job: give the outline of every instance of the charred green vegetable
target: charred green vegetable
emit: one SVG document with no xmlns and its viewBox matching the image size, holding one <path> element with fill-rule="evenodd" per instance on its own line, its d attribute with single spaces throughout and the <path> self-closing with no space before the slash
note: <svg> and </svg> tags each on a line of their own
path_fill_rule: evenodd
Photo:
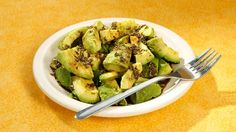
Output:
<svg viewBox="0 0 236 132">
<path fill-rule="evenodd" d="M 140 74 L 142 71 L 142 64 L 137 62 L 138 63 L 133 64 L 130 69 L 127 70 L 124 74 L 121 79 L 121 89 L 125 89 L 123 90 L 131 88 L 140 75 Z"/>
<path fill-rule="evenodd" d="M 88 30 L 88 27 L 83 27 L 75 29 L 70 32 L 63 38 L 59 44 L 58 48 L 62 50 L 64 50 L 72 47 L 73 42 L 77 39 L 80 38 L 82 38 L 83 34 Z"/>
<path fill-rule="evenodd" d="M 78 97 L 80 101 L 87 103 L 95 103 L 99 101 L 100 99 L 98 91 L 95 85 L 92 80 L 90 80 L 74 76 L 73 78 L 74 94 Z"/>
<path fill-rule="evenodd" d="M 180 61 L 180 58 L 178 54 L 178 52 L 177 52 L 171 48 L 167 46 L 161 38 L 160 38 L 154 37 L 156 38 L 153 38 L 147 41 L 147 44 L 151 51 L 157 55 L 164 58 L 165 59 L 170 62 L 177 63 L 181 62 Z"/>
<path fill-rule="evenodd" d="M 116 30 L 108 29 L 104 29 L 106 30 L 101 30 L 100 33 L 100 35 L 102 43 L 104 43 L 104 44 L 118 38 L 120 36 L 118 31 Z"/>
<path fill-rule="evenodd" d="M 97 53 L 101 48 L 101 41 L 99 37 L 99 34 L 96 28 L 91 28 L 87 30 L 82 39 L 83 41 L 83 45 L 86 50 L 90 53 Z"/>
<path fill-rule="evenodd" d="M 72 81 L 71 80 L 71 76 L 70 72 L 63 67 L 59 67 L 61 68 L 56 69 L 55 74 L 56 78 L 62 86 L 63 86 L 70 90 L 70 86 Z"/>
<path fill-rule="evenodd" d="M 137 103 L 141 103 L 147 101 L 160 95 L 162 90 L 162 88 L 158 85 L 160 84 L 154 83 L 146 87 L 141 90 L 130 96 L 131 101 L 136 104 Z M 149 80 L 145 78 L 139 78 L 136 84 L 138 85 L 140 83 Z"/>
<path fill-rule="evenodd" d="M 83 77 L 88 79 L 92 79 L 93 77 L 93 72 L 91 66 L 88 61 L 88 54 L 86 50 L 79 47 L 75 47 L 75 48 L 64 50 L 59 52 L 57 56 L 58 61 L 69 71 L 76 75 L 80 77 Z"/>
<path fill-rule="evenodd" d="M 127 70 L 130 64 L 131 54 L 132 52 L 130 48 L 129 49 L 129 44 L 118 44 L 120 45 L 116 45 L 110 53 L 108 54 L 103 62 L 103 66 L 104 66 L 106 70 L 111 71 L 122 72 L 126 70 Z"/>
</svg>

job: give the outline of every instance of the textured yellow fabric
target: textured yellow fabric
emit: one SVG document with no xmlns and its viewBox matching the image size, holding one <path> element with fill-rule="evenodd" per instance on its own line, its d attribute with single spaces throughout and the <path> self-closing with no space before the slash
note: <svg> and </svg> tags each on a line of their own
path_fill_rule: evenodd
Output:
<svg viewBox="0 0 236 132">
<path fill-rule="evenodd" d="M 132 131 L 191 131 L 195 132 L 204 131 L 224 131 L 222 132 L 236 131 L 236 0 L 224 0 L 163 0 L 155 1 L 147 0 L 138 0 L 134 2 L 130 0 L 123 1 L 108 0 L 104 1 L 100 0 L 79 0 L 69 1 L 65 0 L 61 1 L 55 0 L 36 1 L 20 0 L 1 0 L 0 3 L 0 131 L 67 131 Z M 90 19 L 103 17 L 131 17 L 151 21 L 167 27 L 180 35 L 189 43 L 196 54 L 199 54 L 207 48 L 212 47 L 221 53 L 223 57 L 210 73 L 195 82 L 191 89 L 180 99 L 174 103 L 160 110 L 147 114 L 134 117 L 116 119 L 92 117 L 82 121 L 76 121 L 73 117 L 75 113 L 64 108 L 53 102 L 40 91 L 33 78 L 32 71 L 32 63 L 33 57 L 37 49 L 46 38 L 63 27 L 79 22 Z"/>
</svg>

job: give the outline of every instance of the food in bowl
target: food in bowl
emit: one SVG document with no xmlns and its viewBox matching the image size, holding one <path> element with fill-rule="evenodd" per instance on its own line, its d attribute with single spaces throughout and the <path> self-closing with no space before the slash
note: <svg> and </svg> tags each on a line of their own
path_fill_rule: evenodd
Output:
<svg viewBox="0 0 236 132">
<path fill-rule="evenodd" d="M 120 22 L 113 22 L 110 27 L 104 25 L 101 21 L 97 21 L 94 25 L 78 28 L 71 31 L 59 42 L 58 47 L 60 50 L 57 55 L 52 61 L 50 65 L 52 70 L 52 74 L 62 87 L 69 92 L 69 96 L 75 99 L 85 103 L 93 104 L 111 97 L 151 78 L 157 76 L 170 74 L 172 72 L 172 68 L 171 64 L 176 63 L 180 63 L 180 59 L 178 52 L 167 46 L 161 38 L 155 35 L 155 32 L 153 28 L 147 25 L 138 25 L 133 19 Z M 130 104 L 135 104 L 144 102 L 156 97 L 160 96 L 167 82 L 168 81 L 155 83 L 139 91 L 115 105 L 124 106 Z"/>
</svg>

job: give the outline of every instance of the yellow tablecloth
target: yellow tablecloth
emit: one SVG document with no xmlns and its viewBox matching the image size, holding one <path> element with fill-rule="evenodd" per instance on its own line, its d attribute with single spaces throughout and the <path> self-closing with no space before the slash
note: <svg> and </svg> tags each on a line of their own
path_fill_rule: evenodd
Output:
<svg viewBox="0 0 236 132">
<path fill-rule="evenodd" d="M 63 1 L 53 0 L 38 1 L 18 0 L 13 1 L 5 0 L 1 0 L 0 3 L 0 131 L 88 131 L 129 131 L 133 130 L 138 131 L 198 131 L 236 131 L 236 29 L 236 0 L 230 0 L 225 1 L 221 0 L 164 0 L 154 1 L 148 0 L 144 1 L 138 0 L 134 2 L 127 0 L 114 1 L 110 0 L 96 0 L 92 1 L 86 0 Z M 124 118 L 104 118 L 92 117 L 81 121 L 77 121 L 73 118 L 74 112 L 66 109 L 53 102 L 41 92 L 34 80 L 32 73 L 32 63 L 33 57 L 37 49 L 46 38 L 63 27 L 79 22 L 90 19 L 103 17 L 129 17 L 147 20 L 160 24 L 172 30 L 180 35 L 189 43 L 196 54 L 199 54 L 207 48 L 212 47 L 221 53 L 223 57 L 210 73 L 195 82 L 191 89 L 180 99 L 174 103 L 160 110 L 147 114 L 134 117 Z"/>
</svg>

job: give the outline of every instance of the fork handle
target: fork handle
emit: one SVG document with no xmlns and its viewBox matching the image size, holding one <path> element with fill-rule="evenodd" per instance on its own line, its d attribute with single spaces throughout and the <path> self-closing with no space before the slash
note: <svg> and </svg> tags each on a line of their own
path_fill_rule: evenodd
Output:
<svg viewBox="0 0 236 132">
<path fill-rule="evenodd" d="M 133 87 L 129 89 L 124 92 L 120 93 L 109 98 L 96 104 L 91 106 L 84 109 L 79 112 L 76 113 L 75 118 L 79 119 L 83 119 L 88 117 L 110 106 L 119 102 L 123 99 L 131 95 L 155 82 L 163 80 L 170 78 L 169 76 L 159 76 L 151 79 Z"/>
</svg>

